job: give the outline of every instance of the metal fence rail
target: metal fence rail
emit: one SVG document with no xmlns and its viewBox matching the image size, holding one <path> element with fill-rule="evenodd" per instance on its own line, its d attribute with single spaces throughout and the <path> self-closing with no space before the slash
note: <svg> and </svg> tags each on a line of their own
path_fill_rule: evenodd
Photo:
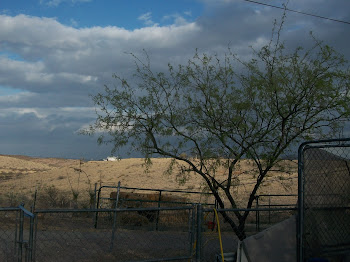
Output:
<svg viewBox="0 0 350 262">
<path fill-rule="evenodd" d="M 266 208 L 270 210 L 263 213 L 264 215 L 260 217 L 260 211 L 256 211 L 256 231 L 260 231 L 262 225 L 263 229 L 265 224 L 269 225 L 273 224 L 277 220 L 279 220 L 278 216 L 282 213 L 280 211 L 276 212 L 272 211 L 271 208 L 288 208 L 295 209 L 292 211 L 297 211 L 297 199 L 298 195 L 294 194 L 260 194 L 255 197 L 256 205 L 256 209 Z M 287 212 L 287 214 L 289 213 L 291 212 Z M 282 216 L 285 217 L 285 215 Z"/>
<path fill-rule="evenodd" d="M 208 192 L 203 192 L 180 190 L 158 189 L 143 188 L 129 187 L 121 186 L 120 182 L 118 182 L 118 186 L 110 185 L 102 185 L 97 190 L 97 183 L 95 186 L 95 206 L 97 209 L 102 208 L 109 208 L 114 207 L 113 204 L 118 197 L 120 204 L 125 207 L 153 207 L 176 206 L 189 206 L 193 204 L 200 204 L 204 205 L 213 206 L 213 207 L 217 205 L 216 201 L 212 193 Z M 184 197 L 185 195 L 197 196 L 200 198 L 196 201 L 189 201 Z M 120 192 L 129 193 L 135 196 L 135 197 L 131 199 L 119 194 Z M 153 196 L 150 198 L 145 198 L 145 196 Z M 137 197 L 138 194 L 142 196 Z"/>
</svg>

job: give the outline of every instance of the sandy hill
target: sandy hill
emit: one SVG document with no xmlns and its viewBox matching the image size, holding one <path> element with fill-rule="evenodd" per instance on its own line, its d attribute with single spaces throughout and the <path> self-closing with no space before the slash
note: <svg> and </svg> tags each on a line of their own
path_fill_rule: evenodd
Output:
<svg viewBox="0 0 350 262">
<path fill-rule="evenodd" d="M 10 156 L 0 155 L 0 206 L 7 206 L 10 201 L 12 205 L 14 201 L 21 198 L 31 199 L 36 189 L 39 194 L 43 194 L 48 188 L 53 187 L 60 192 L 66 193 L 69 198 L 73 192 L 79 192 L 79 199 L 87 199 L 97 183 L 97 187 L 104 185 L 117 185 L 119 180 L 122 186 L 143 188 L 164 189 L 177 189 L 193 191 L 203 191 L 205 188 L 204 180 L 197 175 L 190 174 L 185 183 L 179 183 L 181 179 L 176 176 L 176 171 L 170 175 L 165 173 L 171 159 L 157 158 L 152 159 L 153 164 L 147 172 L 145 172 L 144 160 L 139 158 L 122 159 L 121 161 L 91 161 L 85 162 L 80 160 L 49 158 L 35 158 L 24 156 Z M 286 161 L 283 168 L 291 172 L 272 172 L 266 179 L 264 184 L 259 191 L 260 194 L 297 194 L 297 167 L 296 162 Z M 244 202 L 256 180 L 256 175 L 249 160 L 242 160 L 236 171 L 236 186 L 233 193 Z M 220 172 L 217 176 L 219 180 L 224 180 L 224 176 Z"/>
<path fill-rule="evenodd" d="M 0 164 L 1 172 L 6 172 L 6 170 L 10 170 L 14 172 L 19 172 L 19 173 L 27 171 L 37 171 L 42 170 L 49 169 L 48 165 L 44 163 L 36 162 L 35 159 L 32 159 L 28 157 L 20 156 L 17 157 L 13 156 L 7 156 L 1 155 L 0 158 Z"/>
</svg>

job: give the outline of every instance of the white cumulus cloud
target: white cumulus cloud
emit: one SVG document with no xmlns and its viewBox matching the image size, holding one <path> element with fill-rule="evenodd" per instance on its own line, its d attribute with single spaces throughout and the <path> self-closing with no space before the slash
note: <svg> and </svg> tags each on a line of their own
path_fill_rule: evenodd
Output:
<svg viewBox="0 0 350 262">
<path fill-rule="evenodd" d="M 138 20 L 142 21 L 146 26 L 158 26 L 159 24 L 154 22 L 152 19 L 152 13 L 150 12 L 148 12 L 143 14 L 138 17 Z"/>
</svg>

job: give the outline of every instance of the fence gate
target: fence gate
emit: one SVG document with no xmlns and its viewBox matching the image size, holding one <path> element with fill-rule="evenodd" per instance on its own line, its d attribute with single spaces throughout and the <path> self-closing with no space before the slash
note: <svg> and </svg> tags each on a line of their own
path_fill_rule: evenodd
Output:
<svg viewBox="0 0 350 262">
<path fill-rule="evenodd" d="M 338 140 L 328 140 L 309 142 L 304 143 L 299 147 L 298 162 L 299 179 L 298 200 L 298 261 L 301 262 L 314 258 L 324 258 L 330 260 L 339 259 L 339 261 L 350 255 L 350 139 L 340 139 Z"/>
<path fill-rule="evenodd" d="M 19 222 L 16 231 L 16 239 L 17 255 L 18 261 L 22 262 L 23 261 L 27 262 L 31 262 L 33 258 L 33 247 L 34 225 L 34 214 L 33 214 L 27 210 L 21 205 L 19 207 L 20 211 L 19 218 Z"/>
<path fill-rule="evenodd" d="M 34 215 L 30 212 L 26 210 L 23 206 L 12 208 L 0 208 L 0 261 L 9 262 L 28 262 L 32 261 L 33 255 L 33 229 Z"/>
</svg>

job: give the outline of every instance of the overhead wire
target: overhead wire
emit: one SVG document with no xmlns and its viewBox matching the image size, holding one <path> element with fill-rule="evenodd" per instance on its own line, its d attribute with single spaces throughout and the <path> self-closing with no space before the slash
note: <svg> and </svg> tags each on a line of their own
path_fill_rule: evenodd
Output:
<svg viewBox="0 0 350 262">
<path fill-rule="evenodd" d="M 331 18 L 314 14 L 304 12 L 291 9 L 290 9 L 286 7 L 281 7 L 269 4 L 256 1 L 252 0 L 242 0 L 244 1 L 257 4 L 266 6 L 279 9 L 285 10 L 290 12 L 294 12 L 300 14 L 314 17 L 340 23 L 349 24 L 350 26 L 350 22 L 342 20 Z"/>
</svg>

